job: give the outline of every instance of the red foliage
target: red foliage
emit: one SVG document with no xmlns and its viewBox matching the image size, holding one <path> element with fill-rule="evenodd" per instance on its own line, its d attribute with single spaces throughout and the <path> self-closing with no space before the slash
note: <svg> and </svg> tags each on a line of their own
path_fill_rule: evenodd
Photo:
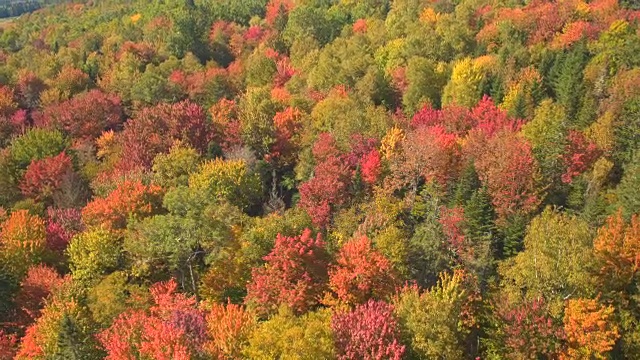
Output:
<svg viewBox="0 0 640 360">
<path fill-rule="evenodd" d="M 49 106 L 36 116 L 36 123 L 41 125 L 59 128 L 75 138 L 84 139 L 92 139 L 97 137 L 104 131 L 121 124 L 123 117 L 123 110 L 121 105 L 121 101 L 116 95 L 106 94 L 98 90 L 93 90 L 77 95 L 71 99 L 59 104 Z"/>
<path fill-rule="evenodd" d="M 20 183 L 19 187 L 25 196 L 34 198 L 38 200 L 42 200 L 51 197 L 55 191 L 59 189 L 65 176 L 68 176 L 73 170 L 73 166 L 70 158 L 64 151 L 58 155 L 42 159 L 33 161 L 27 168 L 24 176 Z"/>
<path fill-rule="evenodd" d="M 237 118 L 237 105 L 234 100 L 221 99 L 209 109 L 212 118 L 213 126 L 213 133 L 212 138 L 219 143 L 223 150 L 228 151 L 242 145 L 241 130 L 241 124 Z"/>
<path fill-rule="evenodd" d="M 276 132 L 276 141 L 270 150 L 270 153 L 265 156 L 265 159 L 269 161 L 277 161 L 285 163 L 294 163 L 297 155 L 297 144 L 295 144 L 292 138 L 299 133 L 302 126 L 302 112 L 294 107 L 289 107 L 281 112 L 277 112 L 273 119 Z"/>
<path fill-rule="evenodd" d="M 96 198 L 85 206 L 82 212 L 82 216 L 85 223 L 89 225 L 104 225 L 115 229 L 124 228 L 129 217 L 144 217 L 152 214 L 161 202 L 161 188 L 155 185 L 145 185 L 140 182 L 125 180 L 105 198 Z"/>
<path fill-rule="evenodd" d="M 119 52 L 117 55 L 117 59 L 120 60 L 125 53 L 135 55 L 133 56 L 144 64 L 150 63 L 154 58 L 156 54 L 155 48 L 151 44 L 145 43 L 137 43 L 130 41 L 126 41 L 121 47 Z"/>
<path fill-rule="evenodd" d="M 443 126 L 438 125 L 434 126 L 422 126 L 411 132 L 407 133 L 403 146 L 404 154 L 404 160 L 399 170 L 398 175 L 407 175 L 411 178 L 420 177 L 427 181 L 434 181 L 445 187 L 451 179 L 455 177 L 459 169 L 460 153 L 458 142 L 458 137 L 454 134 L 447 133 Z"/>
<path fill-rule="evenodd" d="M 329 287 L 339 302 L 351 305 L 361 304 L 371 299 L 382 299 L 390 295 L 394 292 L 399 281 L 388 259 L 378 251 L 372 248 L 371 242 L 365 235 L 351 240 L 342 246 L 337 256 L 336 264 L 329 269 Z M 332 302 L 333 298 L 326 301 Z"/>
<path fill-rule="evenodd" d="M 176 292 L 177 283 L 172 280 L 164 283 L 158 283 L 149 288 L 155 303 L 148 311 L 138 310 L 127 311 L 119 316 L 109 328 L 98 334 L 98 338 L 107 352 L 106 359 L 111 360 L 133 359 L 139 357 L 160 360 L 191 359 L 203 350 L 206 327 L 203 314 L 195 308 L 195 299 Z"/>
<path fill-rule="evenodd" d="M 521 120 L 509 118 L 504 110 L 498 108 L 490 97 L 485 95 L 471 111 L 471 121 L 474 125 L 475 130 L 482 134 L 485 138 L 491 138 L 499 132 L 504 130 L 514 132 L 519 131 L 522 124 Z"/>
<path fill-rule="evenodd" d="M 283 57 L 276 62 L 276 68 L 277 72 L 274 79 L 274 87 L 282 87 L 292 77 L 297 73 L 296 69 L 292 66 L 288 57 Z"/>
<path fill-rule="evenodd" d="M 16 296 L 15 300 L 22 312 L 26 317 L 23 324 L 25 325 L 34 321 L 40 316 L 40 310 L 44 307 L 46 298 L 51 294 L 53 290 L 60 286 L 64 280 L 54 269 L 44 265 L 38 265 L 30 268 L 27 273 L 26 277 L 22 280 L 20 290 Z"/>
<path fill-rule="evenodd" d="M 465 237 L 463 227 L 464 219 L 464 208 L 458 206 L 451 209 L 444 207 L 441 209 L 440 216 L 438 220 L 441 225 L 449 243 L 449 247 L 460 257 L 470 250 L 465 248 Z"/>
<path fill-rule="evenodd" d="M 335 145 L 335 141 L 330 134 L 321 134 L 315 144 L 313 150 L 314 157 L 317 164 L 314 171 L 314 177 L 301 185 L 299 189 L 300 193 L 300 199 L 299 204 L 311 217 L 314 225 L 321 227 L 328 225 L 331 215 L 332 209 L 341 205 L 346 201 L 346 197 L 351 178 L 351 169 L 345 162 Z"/>
<path fill-rule="evenodd" d="M 17 345 L 18 341 L 17 337 L 13 334 L 9 334 L 4 332 L 4 330 L 0 329 L 0 360 L 10 360 L 14 359 L 14 357 L 17 351 Z"/>
<path fill-rule="evenodd" d="M 564 338 L 564 333 L 560 324 L 555 324 L 551 316 L 548 312 L 548 308 L 546 303 L 543 298 L 540 298 L 513 308 L 501 306 L 497 306 L 498 314 L 504 323 L 505 344 L 512 352 L 512 358 L 516 359 L 522 356 L 544 356 L 549 358 L 553 358 L 558 355 L 559 349 L 559 339 Z"/>
<path fill-rule="evenodd" d="M 73 236 L 83 230 L 82 217 L 81 212 L 76 209 L 57 209 L 49 208 L 47 212 L 48 218 L 46 225 L 47 246 L 50 250 L 57 251 L 63 251 L 66 247 Z"/>
<path fill-rule="evenodd" d="M 18 79 L 14 88 L 17 99 L 22 107 L 32 109 L 39 105 L 40 95 L 46 88 L 46 84 L 32 72 L 26 71 L 27 72 L 22 72 L 18 75 Z"/>
<path fill-rule="evenodd" d="M 367 24 L 366 19 L 359 19 L 355 21 L 352 28 L 354 33 L 366 33 L 367 29 Z"/>
<path fill-rule="evenodd" d="M 306 210 L 315 225 L 319 227 L 326 227 L 330 222 L 332 210 L 341 205 L 346 201 L 350 179 L 351 172 L 348 166 L 338 157 L 331 156 L 327 159 L 315 167 L 315 173 L 314 177 L 301 185 L 299 189 L 300 193 L 300 197 L 299 206 Z"/>
<path fill-rule="evenodd" d="M 153 107 L 146 108 L 139 112 L 130 120 L 126 123 L 120 139 L 122 143 L 123 155 L 118 167 L 124 170 L 134 169 L 139 166 L 147 168 L 151 166 L 153 158 L 159 153 L 167 152 L 175 140 L 182 140 L 202 152 L 206 151 L 210 134 L 206 114 L 202 108 L 196 104 L 188 101 L 184 101 L 174 104 L 163 103 Z"/>
<path fill-rule="evenodd" d="M 566 169 L 565 173 L 561 176 L 562 182 L 569 184 L 573 179 L 589 169 L 602 153 L 594 143 L 588 141 L 580 131 L 570 130 L 568 136 L 568 143 L 566 146 L 562 159 Z"/>
<path fill-rule="evenodd" d="M 538 168 L 529 143 L 512 132 L 504 131 L 488 141 L 486 147 L 477 158 L 475 164 L 480 179 L 487 187 L 498 216 L 502 220 L 509 216 L 517 213 L 526 214 L 535 210 L 540 202 L 536 185 L 536 177 L 538 173 Z"/>
<path fill-rule="evenodd" d="M 391 305 L 381 301 L 370 301 L 367 303 L 359 306 L 351 312 L 334 314 L 331 325 L 335 335 L 335 341 L 338 359 L 343 360 L 353 359 L 372 360 L 389 359 L 400 360 L 405 352 L 405 346 L 399 343 L 399 327 L 393 315 L 393 309 Z"/>
<path fill-rule="evenodd" d="M 266 7 L 266 11 L 265 18 L 267 24 L 273 26 L 278 18 L 285 16 L 292 10 L 294 6 L 294 2 L 291 0 L 270 0 Z"/>
<path fill-rule="evenodd" d="M 247 303 L 254 304 L 259 315 L 267 315 L 278 309 L 278 305 L 285 304 L 298 314 L 306 312 L 317 303 L 323 291 L 327 278 L 327 268 L 328 260 L 320 234 L 314 239 L 311 234 L 311 230 L 307 229 L 300 236 L 288 237 L 278 234 L 274 247 L 270 254 L 264 258 L 267 262 L 266 266 L 252 270 L 252 281 L 247 287 Z"/>
<path fill-rule="evenodd" d="M 360 160 L 360 164 L 361 168 L 362 178 L 367 184 L 371 185 L 375 183 L 378 179 L 380 175 L 381 171 L 381 158 L 379 153 L 377 150 L 373 150 L 367 154 Z"/>
</svg>

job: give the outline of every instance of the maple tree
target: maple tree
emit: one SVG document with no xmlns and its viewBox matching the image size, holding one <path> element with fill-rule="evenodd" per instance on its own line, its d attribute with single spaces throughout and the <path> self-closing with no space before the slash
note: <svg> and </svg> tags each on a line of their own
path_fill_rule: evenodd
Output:
<svg viewBox="0 0 640 360">
<path fill-rule="evenodd" d="M 327 255 L 324 248 L 325 245 L 319 233 L 314 239 L 311 230 L 305 229 L 300 236 L 288 237 L 279 234 L 276 238 L 273 250 L 264 259 L 266 263 L 265 267 L 256 269 L 252 273 L 252 281 L 247 287 L 246 303 L 254 305 L 258 314 L 263 316 L 272 313 L 282 304 L 289 306 L 296 314 L 304 313 L 317 304 L 323 291 L 323 286 L 327 280 Z"/>
<path fill-rule="evenodd" d="M 337 313 L 333 316 L 331 325 L 336 337 L 337 359 L 351 359 L 355 358 L 366 359 L 377 359 L 381 358 L 396 359 L 401 359 L 407 348 L 399 342 L 399 328 L 393 313 L 393 307 L 385 302 L 371 300 L 358 306 L 350 312 Z"/>
<path fill-rule="evenodd" d="M 256 325 L 256 320 L 253 313 L 244 309 L 241 305 L 229 303 L 225 304 L 212 304 L 206 316 L 208 331 L 211 339 L 205 346 L 214 358 L 223 359 L 231 357 L 234 358 L 241 356 L 241 352 L 251 333 Z"/>
<path fill-rule="evenodd" d="M 0 249 L 0 254 L 7 269 L 19 277 L 26 273 L 30 265 L 40 262 L 46 250 L 46 233 L 44 221 L 38 216 L 29 214 L 28 210 L 19 210 L 13 212 L 7 220 L 0 226 L 0 242 L 2 246 Z"/>
<path fill-rule="evenodd" d="M 88 225 L 104 225 L 116 229 L 125 227 L 126 223 L 130 217 L 144 217 L 152 214 L 160 201 L 161 189 L 155 185 L 145 185 L 140 182 L 126 180 L 104 198 L 97 198 L 88 204 L 82 211 L 82 215 L 84 222 Z"/>
<path fill-rule="evenodd" d="M 639 253 L 640 241 L 640 221 L 637 215 L 633 215 L 628 226 L 622 216 L 622 212 L 620 209 L 617 213 L 607 218 L 605 225 L 600 228 L 593 244 L 594 248 L 594 252 L 600 267 L 599 271 L 603 281 L 607 287 L 611 287 L 615 289 L 624 289 L 634 278 L 640 264 L 640 257 Z"/>
<path fill-rule="evenodd" d="M 584 357 L 600 359 L 606 359 L 606 353 L 612 349 L 615 342 L 619 336 L 618 328 L 615 324 L 611 324 L 611 318 L 614 311 L 613 307 L 600 305 L 596 299 L 568 299 L 565 309 L 565 314 L 563 319 L 568 345 L 566 356 L 570 358 Z"/>
<path fill-rule="evenodd" d="M 98 90 L 93 90 L 77 95 L 69 100 L 56 105 L 48 106 L 38 117 L 36 122 L 48 127 L 58 128 L 73 137 L 80 139 L 91 139 L 98 136 L 102 132 L 108 129 L 113 128 L 121 124 L 123 116 L 123 110 L 121 105 L 121 101 L 117 96 L 106 94 Z"/>
<path fill-rule="evenodd" d="M 398 277 L 394 272 L 388 259 L 378 251 L 372 247 L 371 241 L 365 236 L 361 236 L 346 242 L 340 249 L 336 259 L 336 263 L 329 268 L 329 287 L 331 292 L 324 301 L 330 303 L 335 301 L 349 305 L 355 305 L 364 303 L 370 299 L 384 299 L 392 294 L 398 284 Z"/>
<path fill-rule="evenodd" d="M 37 200 L 43 200 L 50 199 L 56 191 L 58 191 L 65 176 L 69 176 L 73 169 L 73 165 L 70 157 L 64 151 L 58 155 L 34 161 L 27 167 L 23 178 L 19 186 L 24 196 L 35 198 Z"/>
<path fill-rule="evenodd" d="M 62 284 L 63 278 L 53 269 L 45 265 L 39 265 L 29 268 L 25 277 L 22 281 L 20 286 L 20 290 L 16 296 L 16 302 L 20 305 L 20 309 L 27 317 L 29 322 L 34 321 L 40 316 L 40 311 L 44 306 L 48 296 L 58 287 Z"/>
</svg>

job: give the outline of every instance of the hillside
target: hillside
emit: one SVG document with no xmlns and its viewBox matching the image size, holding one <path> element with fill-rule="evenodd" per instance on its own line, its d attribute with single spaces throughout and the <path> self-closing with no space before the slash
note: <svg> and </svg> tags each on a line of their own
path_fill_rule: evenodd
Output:
<svg viewBox="0 0 640 360">
<path fill-rule="evenodd" d="M 23 14 L 0 28 L 0 359 L 56 359 L 639 359 L 640 351 L 640 9 L 634 0 L 184 0 L 106 0 L 66 3 Z"/>
</svg>

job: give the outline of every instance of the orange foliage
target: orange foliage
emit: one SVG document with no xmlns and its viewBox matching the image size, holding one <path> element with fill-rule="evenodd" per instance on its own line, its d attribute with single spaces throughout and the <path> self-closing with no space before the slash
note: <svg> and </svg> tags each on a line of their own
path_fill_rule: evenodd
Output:
<svg viewBox="0 0 640 360">
<path fill-rule="evenodd" d="M 616 325 L 612 323 L 613 307 L 600 305 L 597 300 L 587 299 L 572 299 L 567 302 L 565 309 L 564 322 L 564 329 L 568 345 L 568 349 L 562 358 L 573 359 L 606 359 L 606 353 L 612 349 L 619 335 L 618 329 Z"/>
<path fill-rule="evenodd" d="M 228 303 L 227 305 L 219 304 L 213 304 L 207 316 L 207 323 L 209 334 L 211 339 L 205 346 L 210 354 L 215 358 L 220 360 L 241 358 L 241 349 L 256 324 L 255 317 L 240 305 Z"/>
<path fill-rule="evenodd" d="M 609 217 L 605 225 L 599 229 L 597 237 L 594 240 L 594 246 L 595 254 L 601 265 L 600 273 L 604 282 L 609 285 L 622 289 L 632 281 L 635 275 L 640 268 L 640 220 L 637 215 L 633 216 L 629 225 L 626 225 L 621 213 L 620 209 L 616 214 Z"/>
<path fill-rule="evenodd" d="M 145 185 L 138 181 L 125 180 L 105 198 L 96 198 L 85 207 L 82 212 L 84 222 L 88 225 L 104 225 L 113 229 L 124 228 L 129 217 L 142 217 L 150 215 L 155 211 L 161 200 L 161 188 L 156 185 Z"/>
</svg>

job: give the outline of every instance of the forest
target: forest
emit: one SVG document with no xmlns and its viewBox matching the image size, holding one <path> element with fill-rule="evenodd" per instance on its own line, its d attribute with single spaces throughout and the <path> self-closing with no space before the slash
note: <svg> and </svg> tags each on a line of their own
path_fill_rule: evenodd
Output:
<svg viewBox="0 0 640 360">
<path fill-rule="evenodd" d="M 49 5 L 0 25 L 0 360 L 75 360 L 336 359 L 340 360 L 459 359 L 640 359 L 640 5 L 634 0 L 96 0 Z"/>
</svg>

